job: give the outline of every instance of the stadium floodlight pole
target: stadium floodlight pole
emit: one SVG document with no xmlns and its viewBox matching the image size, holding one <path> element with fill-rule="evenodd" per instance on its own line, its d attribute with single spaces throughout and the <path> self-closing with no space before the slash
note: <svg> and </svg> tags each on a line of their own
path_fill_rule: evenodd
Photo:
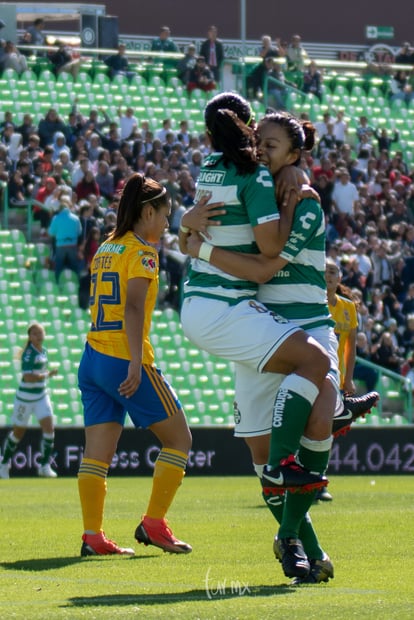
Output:
<svg viewBox="0 0 414 620">
<path fill-rule="evenodd" d="M 246 96 L 246 61 L 245 63 L 246 55 L 246 0 L 240 0 L 240 22 L 242 54 L 241 62 L 242 68 L 242 92 L 243 96 Z"/>
</svg>

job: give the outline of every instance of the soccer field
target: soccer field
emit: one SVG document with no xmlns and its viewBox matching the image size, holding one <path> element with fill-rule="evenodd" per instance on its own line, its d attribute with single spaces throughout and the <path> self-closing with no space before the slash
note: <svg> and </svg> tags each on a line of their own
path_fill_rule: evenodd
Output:
<svg viewBox="0 0 414 620">
<path fill-rule="evenodd" d="M 191 555 L 169 555 L 155 548 L 134 544 L 133 532 L 146 505 L 151 485 L 151 478 L 109 477 L 105 528 L 106 534 L 123 546 L 135 546 L 136 557 L 80 558 L 81 519 L 75 478 L 51 480 L 30 478 L 0 481 L 0 618 L 61 619 L 93 618 L 242 619 L 334 619 L 363 618 L 412 620 L 414 616 L 414 479 L 410 477 L 331 477 L 330 490 L 334 498 L 332 503 L 312 506 L 312 516 L 321 541 L 335 565 L 335 577 L 330 583 L 297 587 L 290 586 L 272 552 L 272 540 L 277 527 L 260 498 L 258 481 L 253 477 L 198 478 L 189 476 L 184 482 L 168 517 L 175 534 L 193 545 Z"/>
</svg>

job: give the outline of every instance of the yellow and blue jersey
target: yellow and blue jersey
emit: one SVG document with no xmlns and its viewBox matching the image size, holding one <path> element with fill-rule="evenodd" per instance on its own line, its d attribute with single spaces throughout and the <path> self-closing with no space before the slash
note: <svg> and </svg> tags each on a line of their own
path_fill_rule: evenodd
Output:
<svg viewBox="0 0 414 620">
<path fill-rule="evenodd" d="M 142 364 L 152 365 L 154 361 L 154 354 L 149 337 L 152 314 L 157 300 L 159 261 L 157 251 L 130 231 L 123 236 L 112 241 L 106 241 L 100 246 L 93 259 L 91 266 L 91 277 L 90 306 L 92 325 L 87 337 L 90 346 L 97 351 L 106 355 L 126 360 L 130 360 L 130 354 L 124 319 L 128 280 L 134 278 L 144 278 L 150 280 L 148 291 L 145 302 L 143 336 L 143 353 Z"/>
</svg>

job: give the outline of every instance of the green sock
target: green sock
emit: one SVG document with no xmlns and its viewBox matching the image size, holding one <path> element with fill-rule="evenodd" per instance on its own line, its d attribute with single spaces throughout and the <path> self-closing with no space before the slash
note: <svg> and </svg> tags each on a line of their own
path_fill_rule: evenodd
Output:
<svg viewBox="0 0 414 620">
<path fill-rule="evenodd" d="M 270 446 L 269 465 L 275 467 L 280 464 L 281 460 L 297 452 L 301 436 L 302 436 L 314 402 L 318 394 L 318 389 L 312 382 L 298 375 L 291 374 L 284 379 L 277 392 L 273 410 L 272 428 Z"/>
<path fill-rule="evenodd" d="M 307 557 L 313 559 L 323 559 L 324 555 L 324 551 L 320 545 L 309 514 L 307 512 L 300 525 L 299 532 L 299 537 L 302 543 Z M 262 493 L 263 498 L 268 508 L 277 522 L 280 524 L 282 522 L 284 506 L 284 495 L 266 495 L 263 491 Z"/>
<path fill-rule="evenodd" d="M 52 453 L 54 445 L 54 433 L 50 434 L 43 434 L 41 444 L 41 457 L 40 461 L 41 467 L 49 463 L 50 457 Z"/>
<path fill-rule="evenodd" d="M 308 493 L 293 493 L 287 492 L 286 497 L 281 526 L 278 535 L 282 538 L 292 537 L 295 538 L 300 538 L 299 531 L 305 516 L 313 502 L 316 491 Z M 332 437 L 321 441 L 315 441 L 302 437 L 298 457 L 298 461 L 307 469 L 313 472 L 323 474 L 327 469 L 332 441 Z"/>
<path fill-rule="evenodd" d="M 7 464 L 13 455 L 17 448 L 19 441 L 15 436 L 13 432 L 10 432 L 6 439 L 4 443 L 3 449 L 3 453 L 2 464 Z"/>
</svg>

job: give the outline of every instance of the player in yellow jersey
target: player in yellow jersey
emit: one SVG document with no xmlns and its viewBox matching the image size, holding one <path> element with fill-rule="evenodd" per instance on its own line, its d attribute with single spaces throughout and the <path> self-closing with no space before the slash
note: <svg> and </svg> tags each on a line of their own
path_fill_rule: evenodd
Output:
<svg viewBox="0 0 414 620">
<path fill-rule="evenodd" d="M 379 399 L 379 393 L 374 391 L 359 397 L 354 397 L 355 391 L 355 385 L 353 379 L 356 355 L 356 337 L 358 324 L 357 311 L 354 301 L 346 296 L 346 288 L 341 285 L 341 271 L 333 259 L 326 258 L 325 278 L 327 289 L 329 311 L 335 323 L 335 332 L 338 342 L 338 355 L 340 375 L 340 387 L 344 397 L 344 410 L 342 414 L 334 419 L 334 427 L 337 420 L 339 430 L 336 434 L 345 434 L 354 420 L 369 412 L 371 408 L 376 405 Z M 317 492 L 316 500 L 331 501 L 333 496 L 326 490 Z"/>
<path fill-rule="evenodd" d="M 135 531 L 135 540 L 146 545 L 151 544 L 173 553 L 189 553 L 192 549 L 190 545 L 176 538 L 168 527 L 165 516 L 182 481 L 191 444 L 191 436 L 180 402 L 159 369 L 154 364 L 154 356 L 149 337 L 151 318 L 158 292 L 158 254 L 154 247 L 167 227 L 170 204 L 165 188 L 154 180 L 134 173 L 126 184 L 119 204 L 116 228 L 98 250 L 91 264 L 91 291 L 90 304 L 92 323 L 79 369 L 79 382 L 84 410 L 86 444 L 83 458 L 78 474 L 78 485 L 83 517 L 84 532 L 81 555 L 135 554 L 133 549 L 123 548 L 106 538 L 102 529 L 107 474 L 121 434 L 127 412 L 136 427 L 149 428 L 161 442 L 162 448 L 155 465 L 152 492 L 146 512 Z"/>
</svg>

